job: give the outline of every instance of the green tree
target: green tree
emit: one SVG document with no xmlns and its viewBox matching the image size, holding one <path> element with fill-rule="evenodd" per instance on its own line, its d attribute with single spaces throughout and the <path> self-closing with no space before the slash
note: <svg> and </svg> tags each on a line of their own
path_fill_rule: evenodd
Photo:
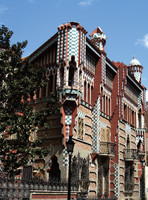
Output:
<svg viewBox="0 0 148 200">
<path fill-rule="evenodd" d="M 50 95 L 46 102 L 46 107 L 42 110 L 37 110 L 35 111 L 33 103 L 29 103 L 26 99 L 28 98 L 28 94 L 32 95 L 41 87 L 45 86 L 48 77 L 45 76 L 47 68 L 43 67 L 33 66 L 30 64 L 28 59 L 23 60 L 22 57 L 23 49 L 27 46 L 27 41 L 21 42 L 17 42 L 19 43 L 10 45 L 10 40 L 13 32 L 3 25 L 0 28 L 0 153 L 1 161 L 3 164 L 3 170 L 11 176 L 15 174 L 19 174 L 20 172 L 18 168 L 27 164 L 31 158 L 32 160 L 36 154 L 43 157 L 46 150 L 41 147 L 42 140 L 39 138 L 33 141 L 30 141 L 30 134 L 35 132 L 42 127 L 48 128 L 47 123 L 47 117 L 52 114 L 58 110 L 57 103 L 58 97 L 56 93 Z"/>
</svg>

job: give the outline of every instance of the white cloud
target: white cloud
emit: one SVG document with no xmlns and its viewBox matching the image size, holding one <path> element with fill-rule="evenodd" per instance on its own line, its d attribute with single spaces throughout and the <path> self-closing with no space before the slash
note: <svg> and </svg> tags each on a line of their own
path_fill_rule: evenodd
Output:
<svg viewBox="0 0 148 200">
<path fill-rule="evenodd" d="M 146 90 L 146 102 L 148 102 L 148 90 Z"/>
<path fill-rule="evenodd" d="M 138 39 L 136 43 L 137 46 L 139 44 L 142 45 L 147 48 L 148 48 L 148 34 L 144 34 L 146 35 L 141 39 Z"/>
<path fill-rule="evenodd" d="M 5 11 L 9 9 L 5 6 L 3 5 L 0 5 L 0 14 L 4 14 Z"/>
<path fill-rule="evenodd" d="M 78 5 L 83 6 L 88 6 L 92 4 L 93 0 L 83 0 L 79 2 Z"/>
</svg>

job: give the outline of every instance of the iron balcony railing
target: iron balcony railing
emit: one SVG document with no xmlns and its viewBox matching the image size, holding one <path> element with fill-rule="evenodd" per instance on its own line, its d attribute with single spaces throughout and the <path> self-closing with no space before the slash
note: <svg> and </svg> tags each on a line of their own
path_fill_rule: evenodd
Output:
<svg viewBox="0 0 148 200">
<path fill-rule="evenodd" d="M 39 179 L 24 180 L 20 179 L 10 179 L 6 177 L 5 178 L 0 175 L 0 200 L 8 200 L 12 199 L 19 200 L 29 200 L 31 192 L 42 191 L 42 192 L 46 191 L 51 192 L 67 192 L 68 190 L 68 183 L 64 181 L 54 180 L 47 182 L 44 181 Z M 73 192 L 77 192 L 79 186 L 76 181 L 75 183 L 71 183 L 71 191 Z"/>
<path fill-rule="evenodd" d="M 115 143 L 109 142 L 100 142 L 100 150 L 99 154 L 103 156 L 115 156 Z"/>
<path fill-rule="evenodd" d="M 146 152 L 135 149 L 124 149 L 124 157 L 125 161 L 132 161 L 136 159 L 141 159 L 139 160 L 143 159 L 144 155 L 145 157 L 145 153 Z"/>
<path fill-rule="evenodd" d="M 138 159 L 138 151 L 135 149 L 125 149 L 124 152 L 124 159 L 127 161 L 133 161 L 134 159 Z"/>
</svg>

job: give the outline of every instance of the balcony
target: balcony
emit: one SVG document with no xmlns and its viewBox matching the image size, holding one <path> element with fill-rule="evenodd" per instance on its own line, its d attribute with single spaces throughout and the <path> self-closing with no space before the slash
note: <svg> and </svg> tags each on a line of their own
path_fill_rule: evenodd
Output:
<svg viewBox="0 0 148 200">
<path fill-rule="evenodd" d="M 99 155 L 102 156 L 115 156 L 115 143 L 107 142 L 100 142 L 100 150 Z"/>
<path fill-rule="evenodd" d="M 144 137 L 145 133 L 145 129 L 143 128 L 137 128 L 136 131 L 136 136 L 139 136 Z"/>
<path fill-rule="evenodd" d="M 138 153 L 136 149 L 125 149 L 124 152 L 124 157 L 125 161 L 133 161 L 134 159 L 138 159 Z"/>
</svg>

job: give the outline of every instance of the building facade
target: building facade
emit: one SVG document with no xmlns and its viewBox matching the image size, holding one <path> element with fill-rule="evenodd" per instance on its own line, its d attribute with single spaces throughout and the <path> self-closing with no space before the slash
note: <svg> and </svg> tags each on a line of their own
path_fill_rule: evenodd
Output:
<svg viewBox="0 0 148 200">
<path fill-rule="evenodd" d="M 91 33 L 89 38 L 86 36 L 87 32 L 78 22 L 71 22 L 58 27 L 58 32 L 38 49 L 30 55 L 30 62 L 41 66 L 48 65 L 48 70 L 47 75 L 49 79 L 47 86 L 39 90 L 33 97 L 36 107 L 42 107 L 48 95 L 56 90 L 60 90 L 60 95 L 61 109 L 58 115 L 52 116 L 49 123 L 51 128 L 47 131 L 41 130 L 39 135 L 46 135 L 46 141 L 43 142 L 45 146 L 52 146 L 49 155 L 45 158 L 36 159 L 33 171 L 35 176 L 40 168 L 39 176 L 49 180 L 52 178 L 67 179 L 68 175 L 68 167 L 69 161 L 66 146 L 66 142 L 71 135 L 75 143 L 72 161 L 72 181 L 79 181 L 79 195 L 83 194 L 87 197 L 91 197 L 108 198 L 115 197 L 120 200 L 131 199 L 136 200 L 140 199 L 142 194 L 141 189 L 143 187 L 141 179 L 145 158 L 145 134 L 144 115 L 146 106 L 145 97 L 146 88 L 141 85 L 141 76 L 143 68 L 138 60 L 134 57 L 128 66 L 119 62 L 115 63 L 110 60 L 105 52 L 106 36 L 99 26 Z"/>
</svg>

